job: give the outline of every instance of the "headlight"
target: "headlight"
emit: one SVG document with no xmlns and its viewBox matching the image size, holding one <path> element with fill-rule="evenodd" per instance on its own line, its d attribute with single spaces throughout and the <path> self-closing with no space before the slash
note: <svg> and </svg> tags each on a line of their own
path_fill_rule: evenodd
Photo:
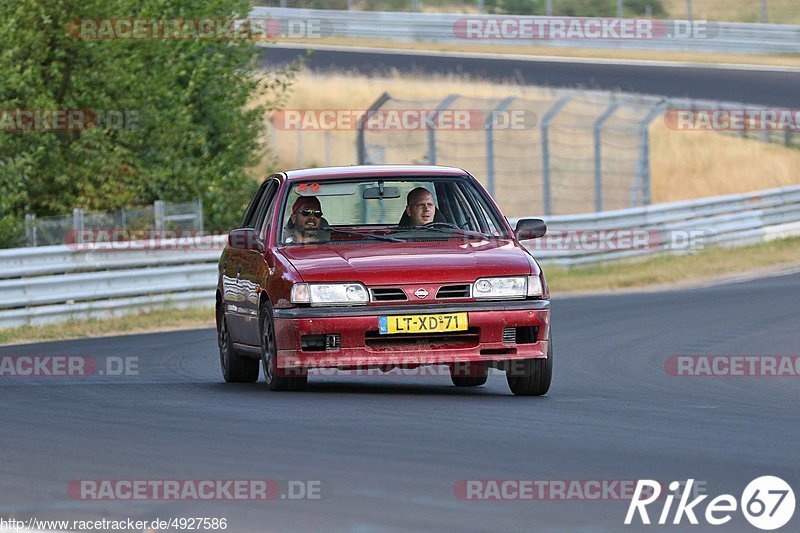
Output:
<svg viewBox="0 0 800 533">
<path fill-rule="evenodd" d="M 295 304 L 328 305 L 365 305 L 368 301 L 368 294 L 366 288 L 362 283 L 315 284 L 299 283 L 292 286 L 291 294 L 291 302 Z"/>
<path fill-rule="evenodd" d="M 474 284 L 473 289 L 473 296 L 477 299 L 491 298 L 498 299 L 502 299 L 525 298 L 527 293 L 527 277 L 515 277 L 485 278 L 478 279 Z"/>
</svg>

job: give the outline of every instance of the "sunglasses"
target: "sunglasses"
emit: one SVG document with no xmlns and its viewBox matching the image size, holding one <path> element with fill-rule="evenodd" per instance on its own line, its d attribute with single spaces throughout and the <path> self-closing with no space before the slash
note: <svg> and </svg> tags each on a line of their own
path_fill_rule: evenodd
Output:
<svg viewBox="0 0 800 533">
<path fill-rule="evenodd" d="M 305 217 L 309 217 L 313 214 L 316 218 L 320 218 L 323 216 L 323 212 L 320 210 L 313 210 L 308 208 L 304 208 L 296 212 L 300 214 Z"/>
</svg>

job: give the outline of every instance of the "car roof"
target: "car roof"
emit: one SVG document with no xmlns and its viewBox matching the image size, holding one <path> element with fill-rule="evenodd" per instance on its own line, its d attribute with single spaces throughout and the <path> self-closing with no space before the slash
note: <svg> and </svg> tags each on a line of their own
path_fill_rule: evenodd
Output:
<svg viewBox="0 0 800 533">
<path fill-rule="evenodd" d="M 341 178 L 351 178 L 389 176 L 416 176 L 420 175 L 429 176 L 468 176 L 467 172 L 461 168 L 433 165 L 351 165 L 353 166 L 325 167 L 291 170 L 283 172 L 290 181 L 307 179 L 311 178 L 321 180 Z"/>
</svg>

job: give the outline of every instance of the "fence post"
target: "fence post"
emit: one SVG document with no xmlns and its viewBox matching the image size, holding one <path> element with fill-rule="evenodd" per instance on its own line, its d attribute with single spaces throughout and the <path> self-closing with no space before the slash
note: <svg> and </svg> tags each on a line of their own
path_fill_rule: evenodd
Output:
<svg viewBox="0 0 800 533">
<path fill-rule="evenodd" d="M 357 160 L 359 165 L 371 164 L 366 159 L 365 127 L 366 123 L 370 116 L 386 103 L 391 97 L 388 92 L 383 92 L 360 118 L 358 124 L 356 144 L 357 154 Z"/>
<path fill-rule="evenodd" d="M 484 0 L 477 0 L 477 9 L 478 13 L 484 13 Z"/>
<path fill-rule="evenodd" d="M 325 166 L 331 166 L 331 136 L 330 131 L 326 130 L 324 133 L 325 155 Z"/>
<path fill-rule="evenodd" d="M 546 16 L 552 16 L 553 14 L 553 0 L 547 0 L 546 3 Z"/>
<path fill-rule="evenodd" d="M 692 21 L 693 21 L 693 9 L 692 0 L 687 0 L 687 20 Z"/>
<path fill-rule="evenodd" d="M 516 97 L 509 97 L 502 100 L 498 105 L 486 118 L 484 122 L 484 127 L 486 131 L 487 173 L 487 188 L 489 193 L 493 198 L 495 195 L 495 165 L 494 142 L 493 128 L 494 124 L 495 114 L 504 111 Z"/>
<path fill-rule="evenodd" d="M 437 160 L 436 147 L 436 138 L 435 133 L 436 127 L 428 128 L 428 160 L 431 165 L 435 165 Z M 435 124 L 435 121 L 438 117 L 439 112 L 447 109 L 459 96 L 458 94 L 450 94 L 440 102 L 432 116 L 431 123 Z"/>
<path fill-rule="evenodd" d="M 636 197 L 637 187 L 641 187 L 641 195 L 642 205 L 651 205 L 650 173 L 649 142 L 649 125 L 654 119 L 666 110 L 669 104 L 668 101 L 663 101 L 649 112 L 643 120 L 640 126 L 641 144 L 639 158 L 637 164 L 637 171 L 631 191 L 631 207 L 636 207 Z"/>
<path fill-rule="evenodd" d="M 37 247 L 36 221 L 36 215 L 30 213 L 25 215 L 25 227 L 27 246 Z"/>
<path fill-rule="evenodd" d="M 767 5 L 766 0 L 761 0 L 761 21 L 762 23 L 766 23 L 768 22 L 768 18 Z"/>
<path fill-rule="evenodd" d="M 549 138 L 549 129 L 550 123 L 566 104 L 571 100 L 572 96 L 565 96 L 558 100 L 550 110 L 545 115 L 542 121 L 541 129 L 542 143 L 542 160 L 543 182 L 543 199 L 544 213 L 547 217 L 552 214 L 551 182 L 550 167 Z"/>
<path fill-rule="evenodd" d="M 79 208 L 73 208 L 73 231 L 76 237 L 76 242 L 81 245 L 83 240 L 84 218 L 84 214 L 83 209 Z"/>
<path fill-rule="evenodd" d="M 204 230 L 203 206 L 203 202 L 202 197 L 198 197 L 197 204 L 196 221 L 195 228 L 198 232 L 199 235 L 202 235 Z"/>
<path fill-rule="evenodd" d="M 154 209 L 154 224 L 156 232 L 160 232 L 164 230 L 165 215 L 164 214 L 164 201 L 160 200 L 156 200 L 153 205 Z"/>
<path fill-rule="evenodd" d="M 301 167 L 303 166 L 304 157 L 303 150 L 303 134 L 302 129 L 297 129 L 297 140 L 296 155 L 297 165 Z"/>
<path fill-rule="evenodd" d="M 622 18 L 624 14 L 624 5 L 623 7 L 624 1 L 622 0 L 617 0 L 617 14 L 618 18 Z"/>
<path fill-rule="evenodd" d="M 602 181 L 602 141 L 601 137 L 603 125 L 613 114 L 621 104 L 618 102 L 613 102 L 597 120 L 594 125 L 594 166 L 595 188 L 595 209 L 598 213 L 603 210 Z"/>
</svg>

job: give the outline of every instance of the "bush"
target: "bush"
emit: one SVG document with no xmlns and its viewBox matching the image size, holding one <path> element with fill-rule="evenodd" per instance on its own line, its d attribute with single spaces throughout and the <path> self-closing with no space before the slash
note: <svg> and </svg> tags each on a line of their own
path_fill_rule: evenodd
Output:
<svg viewBox="0 0 800 533">
<path fill-rule="evenodd" d="M 18 229 L 27 211 L 40 216 L 69 213 L 75 206 L 91 210 L 113 210 L 121 207 L 151 204 L 156 198 L 178 203 L 202 197 L 206 208 L 206 228 L 223 228 L 235 226 L 256 185 L 247 171 L 255 165 L 265 109 L 251 104 L 254 95 L 286 83 L 279 73 L 265 88 L 256 76 L 258 49 L 252 41 L 192 40 L 80 40 L 69 33 L 70 21 L 83 18 L 142 18 L 153 19 L 246 18 L 252 4 L 247 0 L 61 0 L 57 2 L 18 0 L 0 3 L 0 65 L 4 74 L 0 90 L 0 110 L 18 109 L 41 110 L 79 109 L 115 110 L 137 119 L 135 128 L 119 129 L 96 127 L 79 131 L 0 132 L 0 246 L 15 245 L 20 237 L 6 232 Z"/>
</svg>

